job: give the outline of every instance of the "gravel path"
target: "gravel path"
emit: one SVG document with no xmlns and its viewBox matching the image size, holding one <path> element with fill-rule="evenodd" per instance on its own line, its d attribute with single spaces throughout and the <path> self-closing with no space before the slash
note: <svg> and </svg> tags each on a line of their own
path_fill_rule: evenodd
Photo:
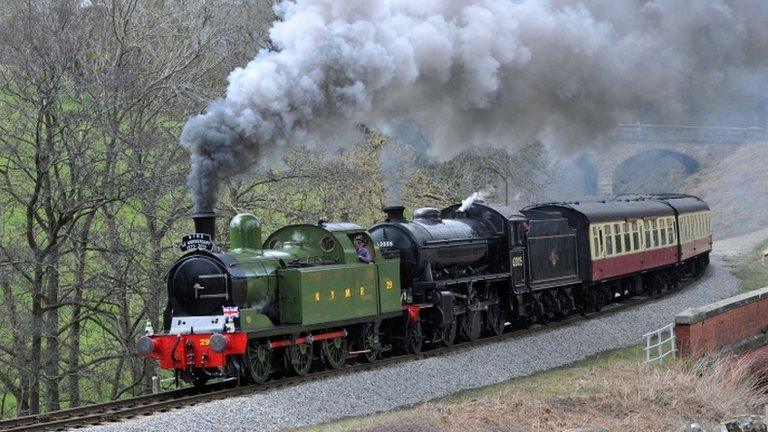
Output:
<svg viewBox="0 0 768 432">
<path fill-rule="evenodd" d="M 710 267 L 702 279 L 684 290 L 621 312 L 589 320 L 580 320 L 571 325 L 497 343 L 475 347 L 448 355 L 397 364 L 373 371 L 365 371 L 274 390 L 263 393 L 213 402 L 117 424 L 90 428 L 89 431 L 138 431 L 155 430 L 188 432 L 194 430 L 269 431 L 330 421 L 344 417 L 364 415 L 414 404 L 441 397 L 463 390 L 499 383 L 510 379 L 569 364 L 599 352 L 638 343 L 642 335 L 672 322 L 675 314 L 689 307 L 701 306 L 727 297 L 738 291 L 738 282 L 729 272 L 721 257 L 749 249 L 768 236 L 767 232 L 717 242 Z"/>
</svg>

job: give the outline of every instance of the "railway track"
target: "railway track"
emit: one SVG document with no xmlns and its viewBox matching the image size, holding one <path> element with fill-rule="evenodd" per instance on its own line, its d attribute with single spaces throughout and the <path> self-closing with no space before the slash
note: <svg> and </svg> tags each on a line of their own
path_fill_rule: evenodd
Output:
<svg viewBox="0 0 768 432">
<path fill-rule="evenodd" d="M 585 317 L 576 314 L 545 325 L 537 325 L 527 329 L 519 329 L 508 331 L 501 335 L 485 337 L 472 342 L 460 342 L 448 347 L 433 348 L 415 355 L 401 355 L 386 357 L 372 364 L 366 363 L 354 363 L 337 370 L 321 370 L 302 377 L 288 377 L 276 379 L 261 385 L 253 385 L 236 387 L 233 380 L 210 384 L 201 389 L 186 388 L 57 411 L 0 421 L 0 431 L 14 432 L 21 431 L 53 431 L 115 422 L 135 417 L 181 408 L 200 403 L 261 392 L 327 377 L 367 370 L 371 370 L 406 361 L 433 357 L 501 341 L 512 338 L 525 336 L 569 325 L 580 320 L 603 317 L 643 303 L 651 303 L 683 289 L 698 279 L 681 282 L 679 288 L 650 297 L 638 296 L 621 300 Z"/>
</svg>

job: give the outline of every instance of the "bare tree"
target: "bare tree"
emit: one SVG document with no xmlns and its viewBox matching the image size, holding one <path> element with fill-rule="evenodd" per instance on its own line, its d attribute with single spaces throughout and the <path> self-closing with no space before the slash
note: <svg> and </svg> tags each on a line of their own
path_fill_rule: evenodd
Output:
<svg viewBox="0 0 768 432">
<path fill-rule="evenodd" d="M 120 198 L 118 193 L 105 197 L 98 188 L 81 187 L 92 180 L 93 167 L 103 162 L 102 154 L 91 139 L 92 126 L 83 121 L 86 102 L 79 98 L 77 71 L 89 35 L 83 31 L 87 13 L 76 0 L 55 2 L 16 2 L 8 7 L 2 31 L 4 68 L 0 72 L 5 98 L 2 109 L 14 118 L 14 122 L 2 124 L 0 140 L 7 152 L 1 175 L 0 189 L 12 199 L 14 205 L 24 209 L 23 229 L 29 260 L 13 266 L 24 278 L 31 298 L 30 345 L 26 351 L 26 366 L 22 372 L 31 413 L 40 410 L 39 382 L 41 365 L 47 390 L 45 401 L 48 409 L 59 409 L 59 370 L 60 268 L 63 240 L 69 236 L 80 218 L 92 213 L 107 201 Z M 11 258 L 8 248 L 2 246 L 0 253 Z"/>
</svg>

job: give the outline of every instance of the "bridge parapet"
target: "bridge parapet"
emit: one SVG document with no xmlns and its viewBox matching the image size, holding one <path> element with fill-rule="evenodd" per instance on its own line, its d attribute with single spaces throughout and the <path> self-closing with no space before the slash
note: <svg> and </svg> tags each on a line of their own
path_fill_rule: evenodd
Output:
<svg viewBox="0 0 768 432">
<path fill-rule="evenodd" d="M 611 136 L 611 140 L 638 143 L 675 143 L 680 144 L 684 143 L 699 144 L 742 144 L 753 141 L 766 140 L 766 129 L 755 127 L 740 128 L 736 127 L 713 127 L 645 124 L 619 124 Z"/>
<path fill-rule="evenodd" d="M 763 288 L 719 301 L 703 307 L 687 309 L 676 316 L 675 321 L 675 329 L 681 354 L 685 356 L 698 356 L 724 349 L 737 350 L 751 349 L 766 344 L 768 327 L 768 288 Z"/>
</svg>

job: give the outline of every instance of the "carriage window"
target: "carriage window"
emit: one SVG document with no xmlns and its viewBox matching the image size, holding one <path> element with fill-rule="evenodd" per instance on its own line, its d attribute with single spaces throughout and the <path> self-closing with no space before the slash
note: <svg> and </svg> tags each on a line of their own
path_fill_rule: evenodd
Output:
<svg viewBox="0 0 768 432">
<path fill-rule="evenodd" d="M 699 214 L 698 217 L 698 237 L 701 237 L 703 233 L 703 214 Z"/>
<path fill-rule="evenodd" d="M 591 227 L 592 235 L 592 249 L 593 249 L 592 253 L 593 257 L 600 257 L 599 239 L 597 227 L 593 226 Z"/>
<path fill-rule="evenodd" d="M 691 239 L 695 238 L 695 215 L 691 215 L 689 218 L 689 238 Z"/>
<path fill-rule="evenodd" d="M 604 228 L 604 233 L 606 245 L 606 254 L 609 255 L 613 255 L 614 253 L 613 242 L 612 229 L 611 225 L 606 225 Z"/>
<path fill-rule="evenodd" d="M 696 216 L 696 238 L 702 237 L 701 236 L 701 231 L 702 233 L 701 224 L 701 216 L 702 215 L 698 214 Z"/>
<path fill-rule="evenodd" d="M 634 250 L 640 250 L 641 248 L 640 242 L 639 223 L 640 222 L 636 221 L 632 223 L 632 236 L 633 240 Z"/>
<path fill-rule="evenodd" d="M 625 250 L 629 251 L 633 250 L 635 246 L 632 242 L 632 234 L 633 228 L 631 223 L 625 223 L 624 226 L 624 230 L 625 228 L 624 234 Z"/>
<path fill-rule="evenodd" d="M 604 243 L 603 231 L 599 229 L 598 234 L 599 246 L 600 246 L 598 250 L 600 255 L 600 256 L 604 256 L 606 252 L 606 251 Z"/>
<path fill-rule="evenodd" d="M 668 221 L 666 231 L 667 229 L 667 236 L 668 244 L 673 244 L 675 241 L 674 231 L 675 227 L 675 222 L 674 218 L 670 218 Z"/>
<path fill-rule="evenodd" d="M 699 235 L 699 216 L 697 213 L 694 217 L 694 233 L 693 237 L 698 239 Z"/>
<path fill-rule="evenodd" d="M 682 217 L 679 218 L 680 230 L 681 240 L 684 240 L 685 238 L 686 232 L 686 228 L 685 219 Z"/>
<path fill-rule="evenodd" d="M 622 242 L 622 225 L 620 224 L 614 224 L 614 245 L 616 253 L 622 253 L 624 249 L 624 246 Z"/>
<path fill-rule="evenodd" d="M 663 232 L 664 234 L 665 220 L 660 218 L 657 222 L 657 231 L 659 235 L 659 239 L 658 245 L 660 246 L 664 246 L 665 242 Z"/>
<path fill-rule="evenodd" d="M 644 225 L 645 245 L 646 248 L 650 248 L 654 246 L 653 245 L 651 241 L 651 232 L 650 227 L 647 222 Z"/>
<path fill-rule="evenodd" d="M 705 230 L 705 226 L 704 214 L 702 213 L 699 218 L 699 237 L 702 237 L 704 234 Z"/>
</svg>

